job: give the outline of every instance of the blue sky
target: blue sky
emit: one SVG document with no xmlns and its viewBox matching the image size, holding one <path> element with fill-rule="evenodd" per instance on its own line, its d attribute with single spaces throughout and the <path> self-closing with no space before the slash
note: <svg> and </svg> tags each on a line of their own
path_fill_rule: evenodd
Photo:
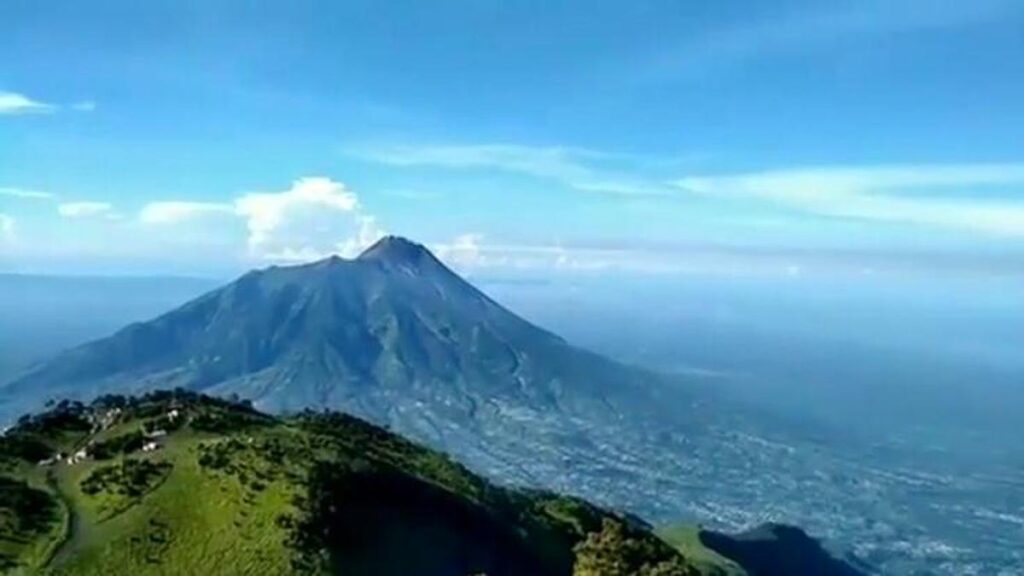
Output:
<svg viewBox="0 0 1024 576">
<path fill-rule="evenodd" d="M 14 0 L 0 9 L 0 270 L 88 273 L 228 274 L 253 266 L 355 252 L 384 232 L 420 239 L 460 268 L 658 272 L 710 270 L 796 274 L 811 268 L 928 268 L 1020 273 L 1024 254 L 1024 4 L 1012 0 L 903 0 L 840 2 L 391 2 L 57 2 Z"/>
</svg>

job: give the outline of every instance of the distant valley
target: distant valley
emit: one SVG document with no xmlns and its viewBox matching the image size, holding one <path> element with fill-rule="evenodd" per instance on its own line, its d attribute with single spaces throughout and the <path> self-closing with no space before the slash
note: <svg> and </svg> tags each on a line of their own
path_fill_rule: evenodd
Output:
<svg viewBox="0 0 1024 576">
<path fill-rule="evenodd" d="M 0 273 L 0 325 L 11 329 L 0 330 L 0 382 L 9 379 L 32 363 L 45 360 L 66 348 L 108 335 L 126 324 L 154 317 L 216 287 L 222 281 L 210 279 L 162 276 L 146 277 L 116 276 L 59 276 Z"/>
</svg>

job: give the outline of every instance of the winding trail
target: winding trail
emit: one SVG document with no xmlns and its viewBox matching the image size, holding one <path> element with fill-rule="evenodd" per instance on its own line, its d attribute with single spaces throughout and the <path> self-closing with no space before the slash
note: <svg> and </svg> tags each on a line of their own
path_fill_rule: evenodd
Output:
<svg viewBox="0 0 1024 576">
<path fill-rule="evenodd" d="M 49 568 L 60 564 L 68 558 L 71 548 L 70 544 L 82 532 L 82 518 L 75 510 L 69 499 L 61 489 L 54 473 L 47 476 L 47 483 L 60 502 L 65 511 L 64 529 L 60 540 L 56 543 L 46 559 L 42 563 L 41 568 Z"/>
</svg>

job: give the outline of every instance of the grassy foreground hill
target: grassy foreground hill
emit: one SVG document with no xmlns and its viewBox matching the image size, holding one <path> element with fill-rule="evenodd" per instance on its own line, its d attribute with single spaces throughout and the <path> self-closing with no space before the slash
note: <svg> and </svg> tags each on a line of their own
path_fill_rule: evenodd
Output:
<svg viewBox="0 0 1024 576">
<path fill-rule="evenodd" d="M 0 572 L 19 574 L 310 574 L 455 576 L 488 575 L 670 576 L 725 573 L 705 558 L 695 561 L 659 539 L 643 523 L 602 510 L 581 500 L 540 492 L 513 491 L 490 484 L 440 453 L 428 450 L 349 415 L 321 412 L 276 419 L 239 404 L 181 391 L 151 393 L 142 397 L 105 396 L 88 405 L 66 401 L 39 415 L 24 417 L 0 439 Z"/>
</svg>

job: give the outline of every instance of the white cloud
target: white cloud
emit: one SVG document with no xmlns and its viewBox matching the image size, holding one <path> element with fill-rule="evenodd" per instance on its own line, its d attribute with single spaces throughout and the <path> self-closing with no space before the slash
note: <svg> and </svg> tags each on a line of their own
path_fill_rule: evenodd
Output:
<svg viewBox="0 0 1024 576">
<path fill-rule="evenodd" d="M 728 246 L 700 243 L 628 242 L 624 244 L 514 244 L 492 243 L 482 234 L 463 234 L 449 241 L 430 245 L 430 249 L 447 264 L 466 276 L 514 273 L 546 278 L 556 273 L 574 275 L 597 273 L 603 274 L 688 275 L 760 276 L 792 280 L 837 274 L 863 279 L 879 275 L 915 273 L 925 272 L 930 278 L 937 272 L 999 274 L 1011 273 L 1019 276 L 1024 270 L 1019 259 L 1010 254 L 981 259 L 975 254 L 953 255 L 943 252 L 806 249 L 802 247 L 778 249 Z"/>
<path fill-rule="evenodd" d="M 298 179 L 287 190 L 276 192 L 257 192 L 244 194 L 229 202 L 158 201 L 148 204 L 139 212 L 139 220 L 145 224 L 168 226 L 200 221 L 213 217 L 241 218 L 247 231 L 246 243 L 250 257 L 276 261 L 308 261 L 336 254 L 353 257 L 385 234 L 373 216 L 366 213 L 355 194 L 342 183 L 321 176 Z"/>
<path fill-rule="evenodd" d="M 0 196 L 6 196 L 23 199 L 32 199 L 47 200 L 55 198 L 54 194 L 48 192 L 10 187 L 0 187 Z"/>
<path fill-rule="evenodd" d="M 687 177 L 675 182 L 682 190 L 711 196 L 756 198 L 815 215 L 927 226 L 1004 236 L 1024 236 L 1024 202 L 1015 200 L 993 200 L 982 197 L 982 189 L 989 186 L 1024 186 L 1024 164 L 980 164 L 976 165 L 925 165 L 862 167 L 830 167 L 769 171 L 752 173 Z M 950 189 L 961 194 L 940 196 L 928 193 Z"/>
<path fill-rule="evenodd" d="M 37 101 L 18 93 L 0 91 L 0 115 L 10 115 L 48 113 L 52 112 L 57 108 L 53 105 Z"/>
<path fill-rule="evenodd" d="M 357 222 L 356 233 L 336 243 L 335 246 L 339 254 L 350 257 L 356 255 L 370 246 L 379 240 L 385 235 L 385 231 L 378 223 L 375 217 L 367 215 L 358 215 Z"/>
<path fill-rule="evenodd" d="M 394 166 L 428 166 L 451 169 L 491 169 L 558 181 L 576 190 L 619 195 L 662 195 L 669 192 L 662 184 L 594 167 L 594 161 L 627 158 L 627 156 L 577 148 L 554 146 L 528 146 L 509 144 L 472 144 L 468 145 L 443 145 L 370 147 L 350 151 L 354 156 Z"/>
<path fill-rule="evenodd" d="M 99 217 L 112 218 L 116 217 L 111 204 L 103 202 L 82 201 L 80 202 L 72 202 L 62 203 L 58 205 L 58 211 L 60 215 L 66 218 L 84 218 Z"/>
<path fill-rule="evenodd" d="M 97 106 L 96 102 L 89 100 L 78 101 L 67 105 L 60 105 L 39 101 L 19 93 L 4 91 L 0 91 L 0 115 L 50 114 L 62 109 L 68 109 L 80 112 L 92 112 L 96 110 Z"/>
<path fill-rule="evenodd" d="M 713 189 L 775 197 L 795 198 L 802 197 L 812 198 L 828 194 L 833 196 L 854 194 L 870 190 L 885 191 L 915 188 L 938 188 L 1014 184 L 1024 183 L 1024 164 L 979 164 L 975 165 L 906 165 L 867 167 L 824 167 L 766 171 L 733 175 L 685 178 L 676 182 L 682 187 L 699 192 Z"/>
<path fill-rule="evenodd" d="M 432 245 L 431 248 L 438 257 L 450 265 L 458 267 L 471 267 L 481 265 L 482 256 L 480 244 L 483 238 L 481 234 L 469 233 L 455 237 L 451 242 Z"/>
<path fill-rule="evenodd" d="M 215 215 L 229 215 L 235 213 L 232 204 L 220 203 L 184 201 L 157 201 L 145 205 L 140 212 L 139 218 L 144 224 L 159 225 L 173 225 Z"/>
<path fill-rule="evenodd" d="M 535 269 L 592 270 L 603 269 L 618 265 L 628 264 L 630 253 L 625 250 L 593 248 L 567 248 L 559 244 L 493 244 L 485 243 L 483 234 L 469 233 L 460 235 L 448 242 L 433 244 L 430 248 L 442 260 L 452 267 L 464 271 L 488 268 L 503 268 L 525 270 Z"/>
<path fill-rule="evenodd" d="M 534 147 L 505 144 L 476 144 L 472 145 L 427 146 L 394 146 L 364 151 L 361 155 L 383 163 L 401 166 L 425 165 L 452 168 L 491 168 L 565 180 L 583 179 L 590 176 L 591 171 L 577 162 L 572 151 L 562 147 Z"/>
<path fill-rule="evenodd" d="M 250 193 L 238 198 L 234 204 L 235 213 L 246 219 L 248 231 L 248 247 L 252 255 L 270 260 L 306 260 L 312 257 L 334 254 L 352 257 L 385 234 L 374 217 L 365 213 L 355 193 L 347 189 L 344 184 L 321 176 L 296 180 L 289 189 L 279 192 Z"/>
</svg>

